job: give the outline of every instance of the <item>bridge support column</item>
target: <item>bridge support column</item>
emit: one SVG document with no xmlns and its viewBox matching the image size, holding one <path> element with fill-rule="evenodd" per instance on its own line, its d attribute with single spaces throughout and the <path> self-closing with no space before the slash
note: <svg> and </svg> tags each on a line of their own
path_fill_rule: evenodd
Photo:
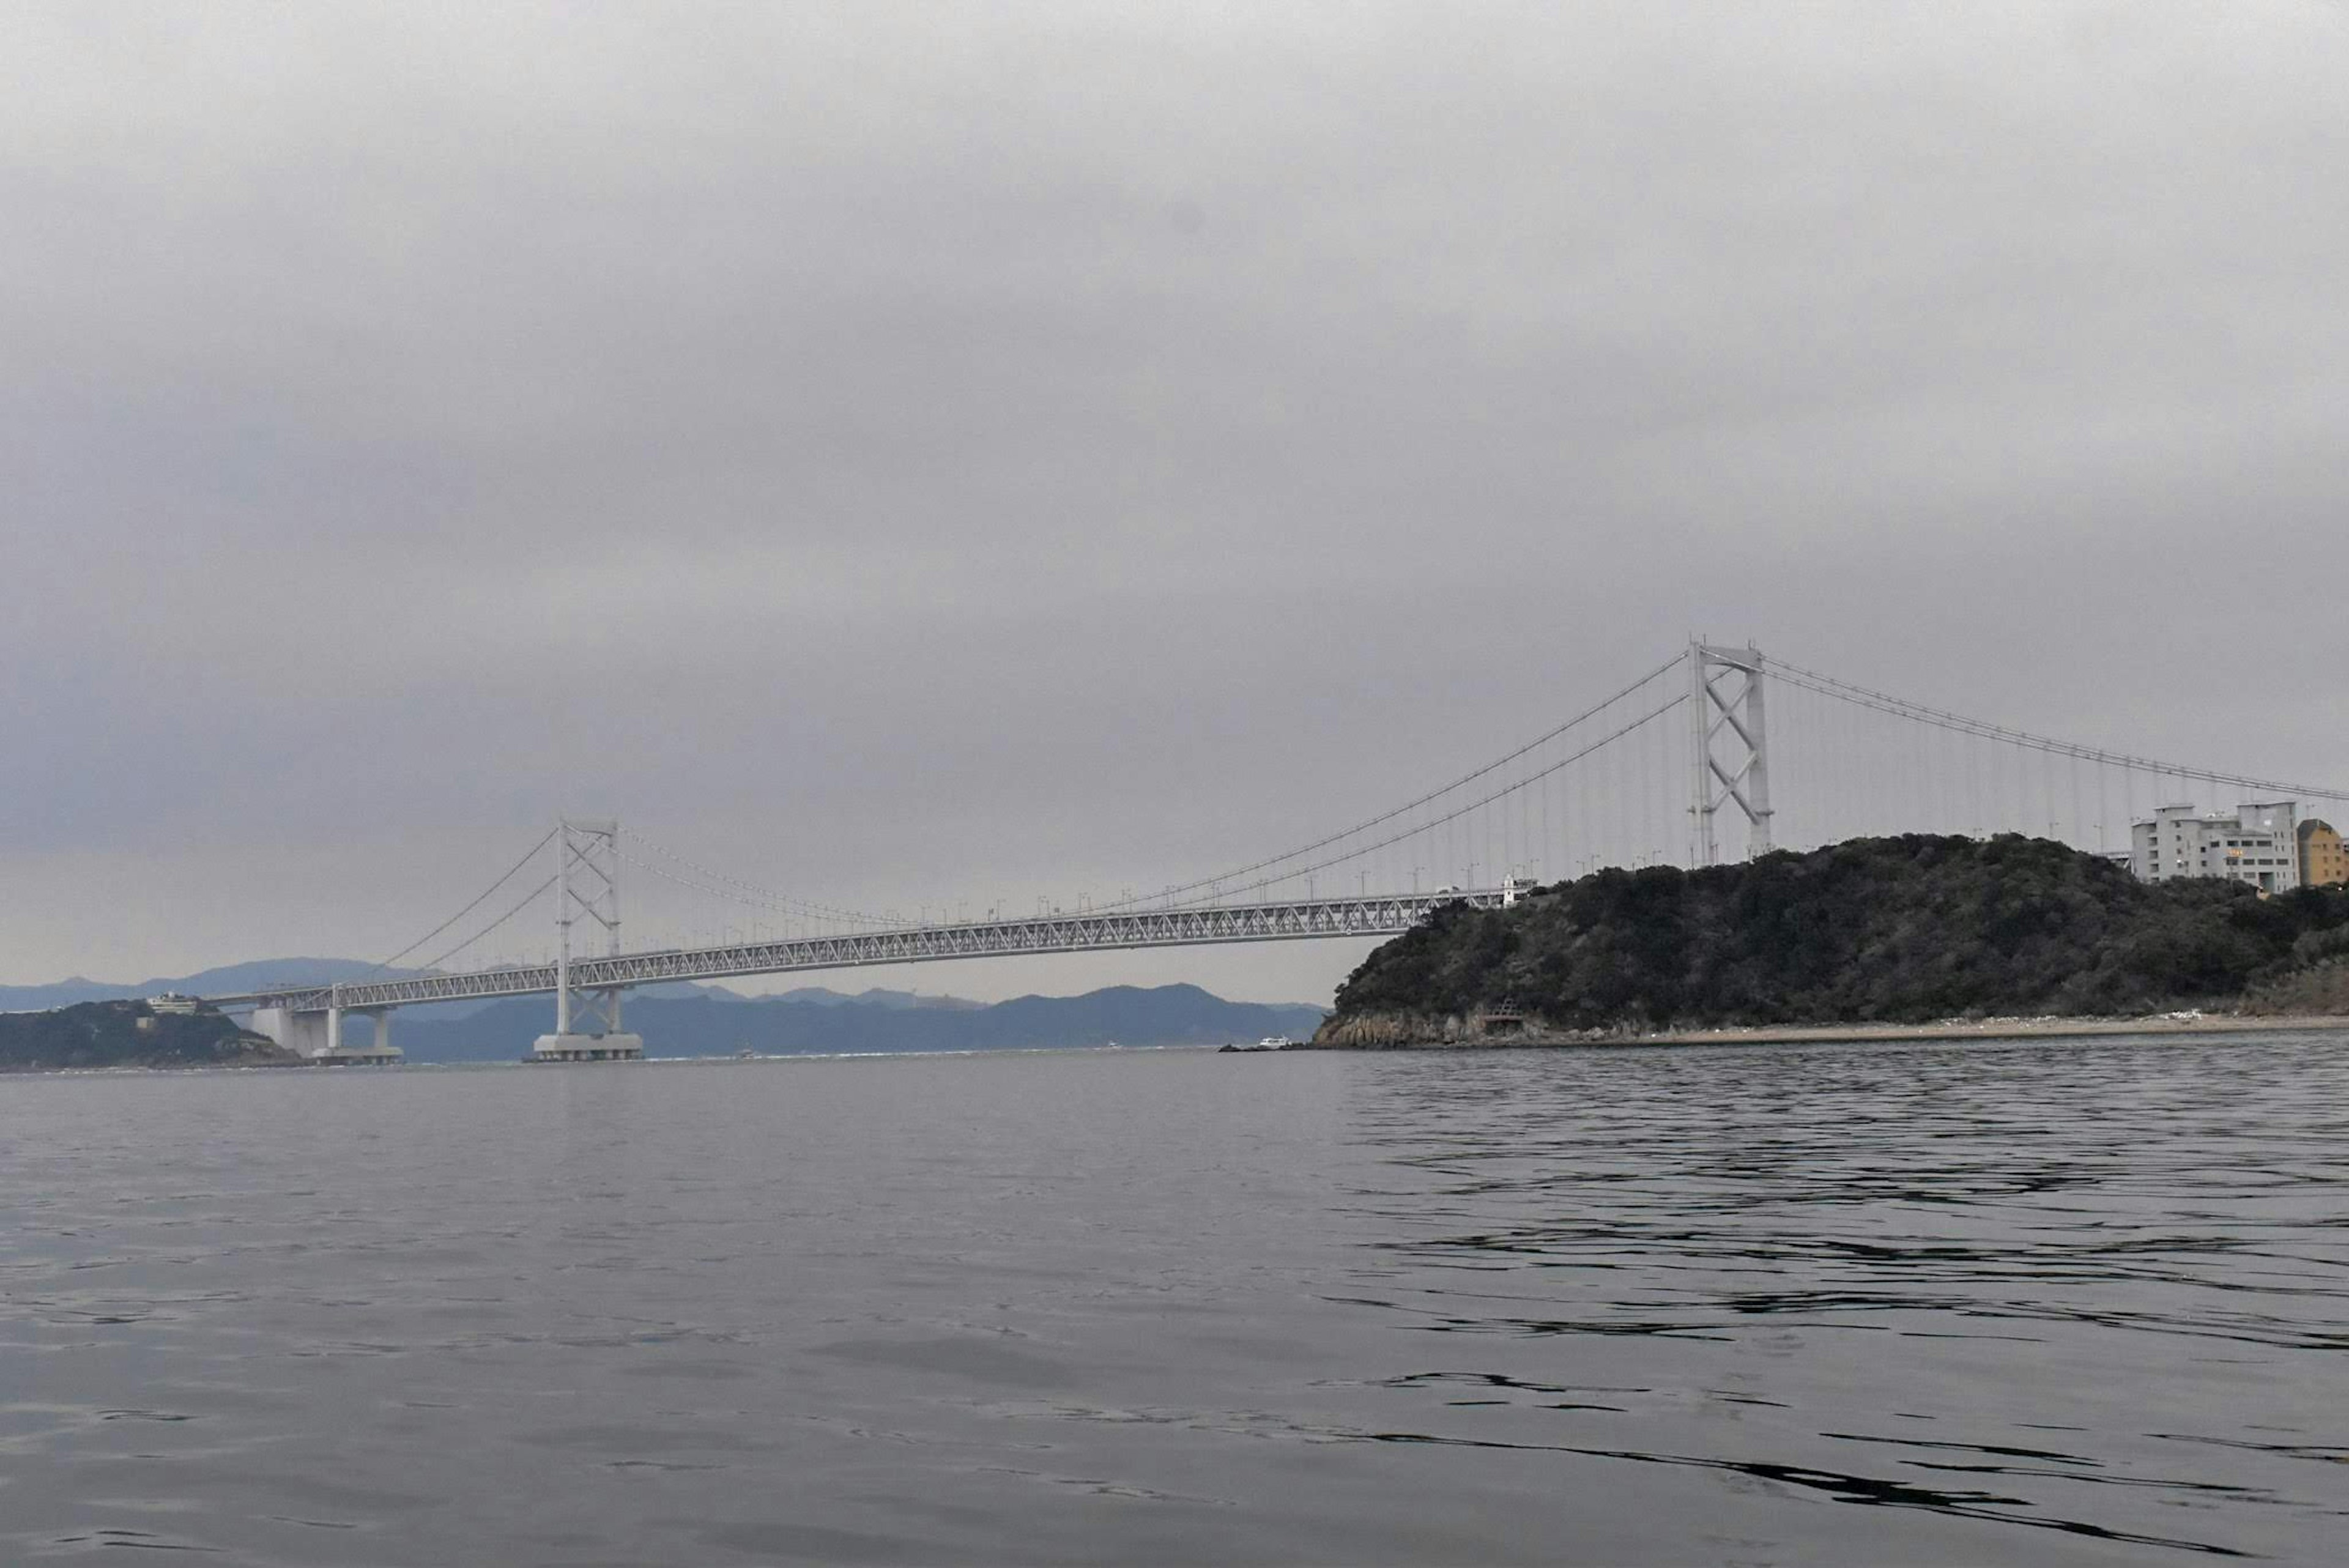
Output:
<svg viewBox="0 0 2349 1568">
<path fill-rule="evenodd" d="M 404 1060 L 404 1053 L 389 1043 L 390 1007 L 346 1008 L 331 1004 L 324 1012 L 293 1016 L 309 1027 L 303 1032 L 304 1044 L 293 1046 L 310 1061 L 323 1065 L 389 1064 Z M 344 1024 L 347 1013 L 370 1020 L 371 1042 L 363 1047 L 345 1044 Z"/>
<path fill-rule="evenodd" d="M 392 1007 L 383 1007 L 367 1012 L 372 1022 L 371 1042 L 367 1047 L 354 1051 L 347 1050 L 341 1054 L 351 1060 L 380 1064 L 389 1064 L 404 1060 L 404 1053 L 390 1042 Z"/>
<path fill-rule="evenodd" d="M 282 1005 L 255 1008 L 245 1026 L 269 1038 L 278 1045 L 305 1057 L 315 1056 L 326 1048 L 326 1014 L 320 1012 L 299 1012 Z"/>
</svg>

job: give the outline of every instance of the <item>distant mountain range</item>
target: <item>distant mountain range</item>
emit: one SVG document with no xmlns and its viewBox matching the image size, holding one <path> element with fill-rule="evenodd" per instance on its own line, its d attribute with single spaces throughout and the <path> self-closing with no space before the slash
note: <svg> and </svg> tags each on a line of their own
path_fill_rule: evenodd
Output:
<svg viewBox="0 0 2349 1568">
<path fill-rule="evenodd" d="M 148 997 L 167 991 L 191 994 L 234 993 L 276 983 L 323 983 L 367 978 L 403 978 L 419 971 L 378 968 L 363 961 L 295 957 L 223 966 L 181 977 L 152 979 L 134 983 L 98 981 L 77 976 L 49 985 L 0 986 L 0 1011 L 36 1011 L 105 1000 Z"/>
<path fill-rule="evenodd" d="M 995 1004 L 875 988 L 854 994 L 807 986 L 771 997 L 747 997 L 716 985 L 667 984 L 637 988 L 626 1002 L 625 1026 L 643 1036 L 648 1056 L 731 1054 L 745 1049 L 766 1054 L 1128 1045 L 1209 1044 L 1279 1035 L 1306 1039 L 1319 1025 L 1326 1010 L 1311 1005 L 1228 1002 L 1195 986 L 1111 987 L 1071 997 L 1027 996 Z M 393 1041 L 413 1063 L 516 1061 L 553 1025 L 550 1001 L 540 996 L 403 1007 L 393 1018 Z M 129 986 L 75 979 L 47 986 L 0 987 L 0 1011 L 31 1011 L 170 991 L 191 994 L 228 993 L 278 983 L 322 983 L 398 974 L 356 961 L 293 958 L 235 965 Z"/>
<path fill-rule="evenodd" d="M 166 992 L 195 995 L 233 994 L 274 986 L 409 978 L 427 971 L 378 966 L 357 960 L 293 957 L 222 966 L 182 976 L 151 979 L 135 983 L 98 981 L 78 977 L 47 985 L 0 986 L 0 1012 L 40 1011 L 95 1001 L 150 997 Z M 986 1004 L 962 998 L 871 988 L 854 994 L 818 986 L 798 988 L 773 998 L 750 997 L 720 986 L 673 981 L 641 987 L 631 992 L 631 998 L 706 997 L 732 1002 L 791 1001 L 818 1005 L 865 1004 L 890 1008 L 976 1009 Z M 399 1013 L 400 1020 L 462 1017 L 493 1004 L 485 1001 L 423 1004 Z"/>
<path fill-rule="evenodd" d="M 1234 1002 L 1187 984 L 1152 988 L 1112 987 L 1072 997 L 1028 996 L 995 1004 L 910 1007 L 898 999 L 654 997 L 634 997 L 626 1004 L 625 1027 L 642 1036 L 649 1057 L 729 1054 L 746 1050 L 764 1054 L 1219 1044 L 1279 1034 L 1305 1039 L 1320 1024 L 1324 1010 L 1309 1005 Z M 553 1028 L 545 997 L 501 1001 L 462 1018 L 427 1019 L 404 1011 L 394 1017 L 393 1042 L 414 1062 L 511 1061 L 524 1056 L 536 1036 Z"/>
</svg>

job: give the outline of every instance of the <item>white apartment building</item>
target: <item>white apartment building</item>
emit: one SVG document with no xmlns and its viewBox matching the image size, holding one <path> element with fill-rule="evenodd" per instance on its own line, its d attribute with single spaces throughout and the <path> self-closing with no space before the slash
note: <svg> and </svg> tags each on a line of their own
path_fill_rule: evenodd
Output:
<svg viewBox="0 0 2349 1568">
<path fill-rule="evenodd" d="M 2133 824 L 2130 864 L 2135 876 L 2148 882 L 2191 877 L 2227 877 L 2274 893 L 2299 886 L 2296 804 L 2288 802 L 2241 804 L 2233 814 L 2199 815 L 2193 805 L 2159 807 L 2151 819 Z"/>
</svg>

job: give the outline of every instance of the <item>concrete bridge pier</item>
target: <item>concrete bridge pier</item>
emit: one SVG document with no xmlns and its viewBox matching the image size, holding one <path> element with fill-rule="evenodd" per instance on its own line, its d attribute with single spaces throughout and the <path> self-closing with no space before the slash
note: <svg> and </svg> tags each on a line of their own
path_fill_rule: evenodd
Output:
<svg viewBox="0 0 2349 1568">
<path fill-rule="evenodd" d="M 256 1008 L 245 1025 L 311 1063 L 327 1065 L 361 1064 L 392 1064 L 404 1060 L 404 1052 L 389 1043 L 391 1006 L 351 1009 L 331 1004 L 322 1011 L 303 1012 L 283 1005 Z M 372 1036 L 367 1046 L 352 1046 L 345 1044 L 344 1022 L 347 1012 L 372 1020 Z"/>
<path fill-rule="evenodd" d="M 271 1039 L 274 1043 L 304 1057 L 314 1057 L 328 1047 L 329 1013 L 321 1012 L 301 1012 L 281 1004 L 255 1008 L 244 1026 Z M 338 1016 L 334 1024 L 339 1030 Z"/>
<path fill-rule="evenodd" d="M 350 1009 L 332 1004 L 326 1012 L 325 1047 L 310 1055 L 312 1061 L 324 1065 L 392 1064 L 404 1060 L 404 1052 L 389 1044 L 391 1006 Z M 347 1044 L 343 1024 L 347 1012 L 371 1020 L 370 1044 L 361 1046 Z"/>
<path fill-rule="evenodd" d="M 370 1043 L 367 1046 L 346 1053 L 354 1060 L 387 1065 L 404 1060 L 404 1053 L 390 1042 L 392 1008 L 387 1007 L 361 1010 L 361 1015 L 370 1018 L 372 1023 Z"/>
<path fill-rule="evenodd" d="M 620 1028 L 622 988 L 602 990 L 593 993 L 598 999 L 591 1003 L 583 993 L 574 1009 L 573 993 L 566 988 L 557 992 L 557 1025 L 555 1033 L 536 1037 L 530 1060 L 540 1062 L 642 1061 L 644 1054 L 642 1037 Z M 577 1026 L 583 1023 L 601 1023 L 600 1031 Z"/>
</svg>

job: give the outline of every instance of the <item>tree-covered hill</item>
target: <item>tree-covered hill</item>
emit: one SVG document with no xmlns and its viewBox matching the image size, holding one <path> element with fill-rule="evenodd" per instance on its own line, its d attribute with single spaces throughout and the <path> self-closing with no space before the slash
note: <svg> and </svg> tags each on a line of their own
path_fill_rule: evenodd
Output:
<svg viewBox="0 0 2349 1568">
<path fill-rule="evenodd" d="M 2208 878 L 2145 885 L 2111 861 L 2045 839 L 1910 836 L 1861 840 L 1702 870 L 1610 870 L 1545 889 L 1514 909 L 1480 911 L 1457 904 L 1374 951 L 1340 990 L 1325 1042 L 1514 1005 L 1537 1028 L 1570 1032 L 1744 1025 L 1929 1022 L 1943 1018 L 2026 1014 L 2124 1015 L 2184 1005 L 2283 1003 L 2333 994 L 2349 960 L 2349 891 L 2309 888 L 2265 899 L 2240 884 Z"/>
<path fill-rule="evenodd" d="M 0 1071 L 127 1066 L 187 1066 L 269 1064 L 295 1059 L 266 1038 L 241 1030 L 232 1020 L 216 1012 L 158 1013 L 142 1001 L 90 1002 L 42 1012 L 0 1013 Z"/>
</svg>

